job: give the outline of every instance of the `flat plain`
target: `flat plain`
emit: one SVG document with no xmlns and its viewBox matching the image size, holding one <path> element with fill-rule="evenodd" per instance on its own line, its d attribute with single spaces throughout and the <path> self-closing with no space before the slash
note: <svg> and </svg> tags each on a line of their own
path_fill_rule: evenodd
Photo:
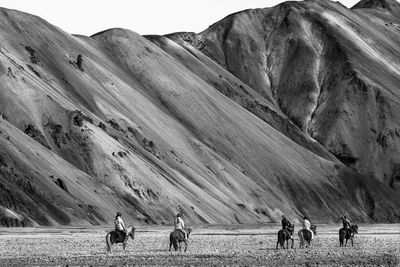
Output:
<svg viewBox="0 0 400 267">
<path fill-rule="evenodd" d="M 110 254 L 106 250 L 105 235 L 110 229 L 97 227 L 89 228 L 84 227 L 66 228 L 0 228 L 0 266 L 119 266 L 142 265 L 162 265 L 166 266 L 187 265 L 205 266 L 210 265 L 231 265 L 296 266 L 399 266 L 400 252 L 400 224 L 393 224 L 359 225 L 359 233 L 355 238 L 353 247 L 339 247 L 338 234 L 339 225 L 318 225 L 317 234 L 309 248 L 300 249 L 297 234 L 293 249 L 276 249 L 277 233 L 280 225 L 273 224 L 251 226 L 203 226 L 193 227 L 193 232 L 189 239 L 188 252 L 168 252 L 170 227 L 156 226 L 138 226 L 134 240 L 129 239 L 125 253 L 120 245 L 114 245 Z M 295 232 L 299 230 L 298 226 Z"/>
</svg>

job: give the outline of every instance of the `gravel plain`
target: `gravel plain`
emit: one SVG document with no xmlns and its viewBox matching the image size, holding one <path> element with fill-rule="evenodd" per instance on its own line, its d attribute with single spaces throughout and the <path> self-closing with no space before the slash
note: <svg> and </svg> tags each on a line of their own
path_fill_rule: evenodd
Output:
<svg viewBox="0 0 400 267">
<path fill-rule="evenodd" d="M 193 227 L 194 231 L 190 238 L 187 252 L 168 252 L 168 239 L 170 228 L 157 226 L 153 227 L 145 226 L 136 228 L 135 240 L 129 240 L 125 253 L 120 245 L 114 245 L 110 253 L 106 253 L 105 236 L 109 229 L 101 228 L 0 228 L 0 266 L 110 266 L 155 265 L 171 266 L 184 265 L 197 266 L 218 265 L 233 265 L 294 266 L 399 266 L 400 252 L 400 225 L 396 224 L 384 225 L 359 225 L 359 233 L 354 240 L 354 247 L 339 247 L 338 234 L 339 225 L 318 225 L 318 232 L 311 246 L 305 249 L 298 249 L 298 239 L 296 235 L 294 248 L 286 250 L 280 249 L 275 249 L 279 225 L 275 225 Z"/>
</svg>

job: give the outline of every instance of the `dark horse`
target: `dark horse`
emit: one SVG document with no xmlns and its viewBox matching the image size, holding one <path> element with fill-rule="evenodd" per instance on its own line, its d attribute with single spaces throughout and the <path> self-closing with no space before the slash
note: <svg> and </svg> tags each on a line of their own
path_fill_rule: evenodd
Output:
<svg viewBox="0 0 400 267">
<path fill-rule="evenodd" d="M 358 227 L 357 225 L 353 225 L 349 227 L 351 228 L 341 228 L 339 231 L 339 237 L 340 245 L 342 248 L 344 241 L 345 238 L 346 240 L 346 242 L 344 246 L 347 246 L 347 242 L 350 238 L 351 242 L 351 243 L 353 247 L 353 239 L 355 234 L 358 234 Z"/>
<path fill-rule="evenodd" d="M 292 242 L 291 247 L 292 248 L 293 248 L 294 242 L 292 235 L 294 231 L 294 224 L 291 224 L 290 226 L 285 229 L 283 229 L 279 230 L 278 235 L 278 239 L 276 247 L 277 250 L 280 243 L 280 247 L 284 249 L 286 249 L 285 248 L 284 244 L 286 240 L 286 246 L 287 250 L 289 248 L 288 243 L 290 238 Z"/>
<path fill-rule="evenodd" d="M 135 229 L 134 227 L 129 227 L 125 230 L 127 230 L 127 234 L 126 239 L 120 232 L 116 231 L 111 231 L 107 233 L 106 237 L 107 251 L 111 251 L 111 246 L 115 243 L 122 243 L 123 245 L 123 249 L 125 252 L 125 248 L 129 237 L 130 237 L 133 239 L 134 239 Z"/>
<path fill-rule="evenodd" d="M 169 251 L 171 251 L 172 244 L 175 250 L 176 251 L 181 249 L 180 243 L 183 242 L 185 243 L 185 251 L 184 249 L 185 253 L 187 249 L 187 241 L 185 240 L 183 232 L 180 230 L 177 229 L 170 233 L 170 240 Z M 185 229 L 187 233 L 188 239 L 189 237 L 190 232 L 191 234 L 192 229 L 188 227 L 185 227 Z"/>
<path fill-rule="evenodd" d="M 310 244 L 312 236 L 311 235 L 310 231 L 306 230 L 307 229 L 303 229 L 298 232 L 298 234 L 300 243 L 299 246 L 300 248 L 304 248 L 305 242 L 307 242 L 306 248 L 307 247 L 310 245 Z M 315 235 L 317 234 L 316 227 L 317 229 L 316 225 L 311 225 L 310 229 L 314 234 Z"/>
</svg>

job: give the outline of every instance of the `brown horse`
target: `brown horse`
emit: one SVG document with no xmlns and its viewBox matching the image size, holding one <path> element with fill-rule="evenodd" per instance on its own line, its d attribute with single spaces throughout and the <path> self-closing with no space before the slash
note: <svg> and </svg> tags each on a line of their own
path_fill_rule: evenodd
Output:
<svg viewBox="0 0 400 267">
<path fill-rule="evenodd" d="M 351 243 L 353 247 L 353 239 L 356 233 L 357 235 L 358 233 L 358 227 L 357 225 L 353 225 L 349 227 L 351 228 L 345 229 L 347 228 L 341 228 L 339 231 L 339 239 L 340 245 L 342 248 L 344 241 L 345 238 L 346 240 L 346 242 L 344 246 L 347 246 L 347 242 L 350 238 L 351 242 Z"/>
<path fill-rule="evenodd" d="M 127 235 L 125 238 L 120 232 L 116 231 L 111 231 L 107 233 L 106 237 L 107 251 L 111 252 L 111 246 L 115 243 L 122 243 L 124 252 L 127 242 L 130 236 L 133 240 L 134 239 L 135 229 L 134 227 L 129 227 L 125 230 L 127 230 Z"/>
<path fill-rule="evenodd" d="M 307 242 L 306 247 L 307 247 L 310 245 L 312 236 L 310 232 L 311 231 L 305 230 L 307 229 L 303 229 L 298 232 L 299 240 L 300 241 L 299 246 L 300 248 L 304 248 L 305 242 Z M 311 225 L 310 229 L 314 234 L 315 235 L 317 234 L 316 227 L 317 229 L 316 225 Z"/>
<path fill-rule="evenodd" d="M 185 244 L 185 248 L 184 252 L 186 252 L 187 248 L 187 240 L 185 240 L 185 237 L 182 231 L 178 229 L 177 229 L 170 233 L 170 240 L 169 251 L 171 251 L 172 244 L 176 252 L 178 249 L 181 250 L 181 245 L 180 247 L 181 242 L 184 242 Z M 185 230 L 187 234 L 188 239 L 189 237 L 190 232 L 191 234 L 192 229 L 188 227 L 185 227 L 184 231 Z"/>
<path fill-rule="evenodd" d="M 284 244 L 286 240 L 286 246 L 287 250 L 289 248 L 288 244 L 289 240 L 289 238 L 292 242 L 291 248 L 293 248 L 294 242 L 292 235 L 294 231 L 294 224 L 291 224 L 290 226 L 285 229 L 283 229 L 279 230 L 278 235 L 278 240 L 276 245 L 276 249 L 278 249 L 278 245 L 280 244 L 280 247 L 284 249 L 286 249 L 285 248 Z"/>
</svg>

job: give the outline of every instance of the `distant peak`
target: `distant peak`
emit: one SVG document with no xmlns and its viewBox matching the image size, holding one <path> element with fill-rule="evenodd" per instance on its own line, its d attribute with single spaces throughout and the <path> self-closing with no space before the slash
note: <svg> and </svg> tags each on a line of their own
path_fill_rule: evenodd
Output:
<svg viewBox="0 0 400 267">
<path fill-rule="evenodd" d="M 391 9 L 394 7 L 399 7 L 400 5 L 396 0 L 362 0 L 359 2 L 350 9 L 372 8 L 378 8 Z"/>
</svg>

